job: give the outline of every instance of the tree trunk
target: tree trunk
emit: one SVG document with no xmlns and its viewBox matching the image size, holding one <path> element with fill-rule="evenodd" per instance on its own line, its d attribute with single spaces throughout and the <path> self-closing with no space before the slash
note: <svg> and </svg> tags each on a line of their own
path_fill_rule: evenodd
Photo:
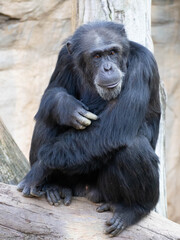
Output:
<svg viewBox="0 0 180 240">
<path fill-rule="evenodd" d="M 10 134 L 0 119 L 0 182 L 2 182 L 12 184 L 17 184 L 25 175 L 28 171 L 29 170 L 29 166 L 28 162 L 23 154 L 20 150 L 17 145 L 12 138 Z"/>
<path fill-rule="evenodd" d="M 50 206 L 44 199 L 30 198 L 25 198 L 16 190 L 15 186 L 8 185 L 1 183 L 0 186 L 0 210 L 1 214 L 0 221 L 0 239 L 35 239 L 42 240 L 57 239 L 97 240 L 110 239 L 103 233 L 105 226 L 105 221 L 111 217 L 113 214 L 108 212 L 104 213 L 97 213 L 96 210 L 97 204 L 90 203 L 90 202 L 83 198 L 74 198 L 71 205 L 67 207 L 62 204 L 58 207 Z M 149 239 L 164 240 L 176 240 L 180 239 L 180 225 L 177 224 L 153 212 L 149 216 L 145 218 L 137 224 L 130 227 L 113 239 L 151 240 Z"/>
<path fill-rule="evenodd" d="M 92 21 L 105 20 L 118 22 L 124 24 L 129 39 L 137 42 L 145 46 L 153 52 L 153 45 L 151 37 L 151 0 L 135 0 L 124 1 L 112 0 L 73 0 L 72 23 L 72 28 L 73 32 L 79 25 Z M 165 110 L 166 96 L 164 92 L 164 88 L 160 84 L 160 90 L 161 106 L 162 114 L 160 126 L 160 132 L 157 146 L 156 151 L 159 157 L 160 161 L 160 195 L 159 202 L 156 208 L 157 211 L 164 216 L 166 216 L 167 207 L 166 198 L 166 188 L 165 161 L 165 122 Z"/>
</svg>

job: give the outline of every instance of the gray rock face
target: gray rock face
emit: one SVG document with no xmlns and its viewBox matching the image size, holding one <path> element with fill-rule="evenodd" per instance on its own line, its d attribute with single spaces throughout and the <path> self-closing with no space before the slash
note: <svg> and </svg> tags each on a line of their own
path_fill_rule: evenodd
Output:
<svg viewBox="0 0 180 240">
<path fill-rule="evenodd" d="M 154 44 L 155 55 L 159 66 L 161 78 L 164 82 L 167 93 L 166 121 L 166 158 L 167 162 L 166 166 L 167 170 L 167 183 L 168 205 L 168 216 L 170 219 L 180 223 L 180 181 L 178 177 L 180 176 L 180 106 L 180 0 L 154 0 L 152 7 L 152 36 Z"/>
<path fill-rule="evenodd" d="M 70 35 L 71 31 L 71 0 L 53 0 L 38 1 L 34 0 L 22 0 L 18 1 L 8 0 L 4 1 L 0 0 L 0 37 L 0 110 L 1 110 L 0 114 L 10 132 L 23 152 L 28 156 L 30 141 L 34 124 L 33 118 L 37 110 L 42 93 L 47 85 L 56 62 L 58 52 L 61 46 L 62 41 Z"/>
</svg>

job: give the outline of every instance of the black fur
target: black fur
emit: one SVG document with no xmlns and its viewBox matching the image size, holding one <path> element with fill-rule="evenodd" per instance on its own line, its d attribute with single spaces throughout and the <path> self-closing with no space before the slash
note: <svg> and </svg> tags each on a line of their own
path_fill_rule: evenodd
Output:
<svg viewBox="0 0 180 240">
<path fill-rule="evenodd" d="M 154 152 L 158 136 L 160 115 L 159 90 L 159 76 L 157 66 L 153 56 L 149 50 L 134 42 L 127 40 L 123 25 L 110 22 L 99 22 L 81 26 L 63 47 L 59 54 L 57 64 L 48 86 L 42 98 L 39 110 L 36 116 L 36 124 L 33 136 L 30 154 L 31 170 L 20 184 L 18 188 L 27 196 L 39 194 L 32 190 L 43 181 L 44 186 L 51 183 L 64 188 L 71 188 L 74 195 L 85 196 L 96 202 L 102 201 L 108 204 L 101 207 L 97 211 L 114 210 L 114 216 L 108 223 L 106 233 L 114 236 L 128 226 L 133 224 L 146 215 L 154 208 L 158 200 L 159 192 L 158 158 Z M 101 83 L 97 76 L 101 67 L 96 59 L 92 60 L 88 55 L 92 48 L 96 48 L 98 41 L 102 45 L 105 53 L 107 45 L 116 44 L 120 47 L 115 56 L 108 56 L 108 60 L 104 64 L 110 68 L 114 66 L 111 75 L 115 76 L 116 68 L 120 69 L 124 75 L 120 93 L 115 97 L 107 100 L 100 97 L 95 86 L 94 78 Z M 77 122 L 73 122 L 77 114 L 76 109 L 88 111 L 98 115 L 98 119 L 92 121 L 91 125 L 87 126 L 82 130 L 78 130 Z M 102 70 L 100 75 L 105 74 L 102 78 L 103 85 L 105 79 L 111 81 L 116 77 L 106 76 L 106 71 Z"/>
</svg>

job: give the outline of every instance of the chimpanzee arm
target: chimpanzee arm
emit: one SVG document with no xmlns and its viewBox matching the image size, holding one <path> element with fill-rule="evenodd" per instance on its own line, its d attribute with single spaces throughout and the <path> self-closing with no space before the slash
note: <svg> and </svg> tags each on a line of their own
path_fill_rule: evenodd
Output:
<svg viewBox="0 0 180 240">
<path fill-rule="evenodd" d="M 81 101 L 77 100 L 78 91 L 76 90 L 80 88 L 78 85 L 79 81 L 79 77 L 74 70 L 72 58 L 68 53 L 66 47 L 63 47 L 59 54 L 58 60 L 54 71 L 50 80 L 50 82 L 42 97 L 39 109 L 35 117 L 37 121 L 42 121 L 52 123 L 56 123 L 60 125 L 72 126 L 77 129 L 85 129 L 85 127 L 91 124 L 90 118 L 92 120 L 96 120 L 97 116 L 87 111 L 87 108 Z"/>
<path fill-rule="evenodd" d="M 136 137 L 142 125 L 146 120 L 146 116 L 149 115 L 147 120 L 153 122 L 153 121 L 158 113 L 156 108 L 159 103 L 158 91 L 159 87 L 159 77 L 157 67 L 154 59 L 151 53 L 144 48 L 132 44 L 133 45 L 130 53 L 128 65 L 128 71 L 124 80 L 123 88 L 118 98 L 110 102 L 106 109 L 102 112 L 98 121 L 93 122 L 92 126 L 83 131 L 70 130 L 57 138 L 56 138 L 54 142 L 47 145 L 42 146 L 39 152 L 39 159 L 46 165 L 51 168 L 58 168 L 66 170 L 74 169 L 75 172 L 83 171 L 81 166 L 84 166 L 87 170 L 88 166 L 93 167 L 92 164 L 94 160 L 99 158 L 104 159 L 103 156 L 106 156 L 110 152 L 121 147 L 130 145 Z M 151 125 L 148 130 L 151 131 Z M 154 103 L 150 100 L 153 99 Z M 154 96 L 151 96 L 153 92 Z M 146 133 L 140 133 L 146 135 Z"/>
</svg>

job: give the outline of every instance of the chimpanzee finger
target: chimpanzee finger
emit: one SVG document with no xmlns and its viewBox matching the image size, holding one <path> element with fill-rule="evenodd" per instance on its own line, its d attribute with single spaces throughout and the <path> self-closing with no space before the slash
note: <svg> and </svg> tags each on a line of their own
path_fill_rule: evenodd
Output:
<svg viewBox="0 0 180 240">
<path fill-rule="evenodd" d="M 109 236 L 112 237 L 116 236 L 117 235 L 122 232 L 125 228 L 123 224 L 124 223 L 119 222 L 119 223 L 115 229 L 115 230 L 111 232 Z"/>
<path fill-rule="evenodd" d="M 71 204 L 72 200 L 72 195 L 67 195 L 64 200 L 64 204 L 65 206 L 69 206 Z"/>
<path fill-rule="evenodd" d="M 54 189 L 53 193 L 54 191 L 54 196 L 55 196 L 57 201 L 57 205 L 59 205 L 61 201 L 59 190 Z"/>
<path fill-rule="evenodd" d="M 85 126 L 89 126 L 91 123 L 92 122 L 88 119 L 79 114 L 78 115 L 76 119 L 81 125 Z"/>
<path fill-rule="evenodd" d="M 68 188 L 63 188 L 61 192 L 61 197 L 64 198 L 64 204 L 65 206 L 69 206 L 72 200 L 72 190 Z"/>
<path fill-rule="evenodd" d="M 55 195 L 54 190 L 47 190 L 46 193 L 46 198 L 49 204 L 51 205 L 58 206 L 60 203 L 60 195 L 57 199 L 56 193 Z"/>
<path fill-rule="evenodd" d="M 105 234 L 109 234 L 110 233 L 116 229 L 119 223 L 119 219 L 117 219 L 113 224 L 106 228 Z"/>
<path fill-rule="evenodd" d="M 46 192 L 46 198 L 49 204 L 52 205 L 53 205 L 53 202 L 50 195 L 50 191 L 48 189 Z"/>
<path fill-rule="evenodd" d="M 55 195 L 53 190 L 51 191 L 50 189 L 49 193 L 50 199 L 51 197 L 51 203 L 52 201 L 53 205 L 57 206 L 61 203 L 60 202 L 59 203 Z"/>
<path fill-rule="evenodd" d="M 22 180 L 17 186 L 17 190 L 21 192 L 22 192 L 25 186 L 25 181 Z"/>
<path fill-rule="evenodd" d="M 96 211 L 100 213 L 105 211 L 109 211 L 110 209 L 110 204 L 109 203 L 105 203 L 105 204 L 100 205 L 102 206 L 97 207 Z"/>
<path fill-rule="evenodd" d="M 41 191 L 37 188 L 39 187 L 34 186 L 36 187 L 31 187 L 30 192 L 31 195 L 35 197 L 40 197 L 44 195 L 46 193 L 43 191 Z"/>
<path fill-rule="evenodd" d="M 93 120 L 97 120 L 98 118 L 99 117 L 91 112 L 87 111 L 84 109 L 80 109 L 78 112 L 83 116 L 86 118 Z"/>
<path fill-rule="evenodd" d="M 26 197 L 32 197 L 32 195 L 30 193 L 30 187 L 28 186 L 29 187 L 25 186 L 22 192 L 23 196 Z"/>
<path fill-rule="evenodd" d="M 115 213 L 111 219 L 106 221 L 106 224 L 109 225 L 113 225 L 116 221 L 118 219 L 119 215 Z"/>
<path fill-rule="evenodd" d="M 75 129 L 80 130 L 84 130 L 86 127 L 82 125 L 76 120 L 75 119 L 72 123 L 72 125 Z"/>
</svg>

